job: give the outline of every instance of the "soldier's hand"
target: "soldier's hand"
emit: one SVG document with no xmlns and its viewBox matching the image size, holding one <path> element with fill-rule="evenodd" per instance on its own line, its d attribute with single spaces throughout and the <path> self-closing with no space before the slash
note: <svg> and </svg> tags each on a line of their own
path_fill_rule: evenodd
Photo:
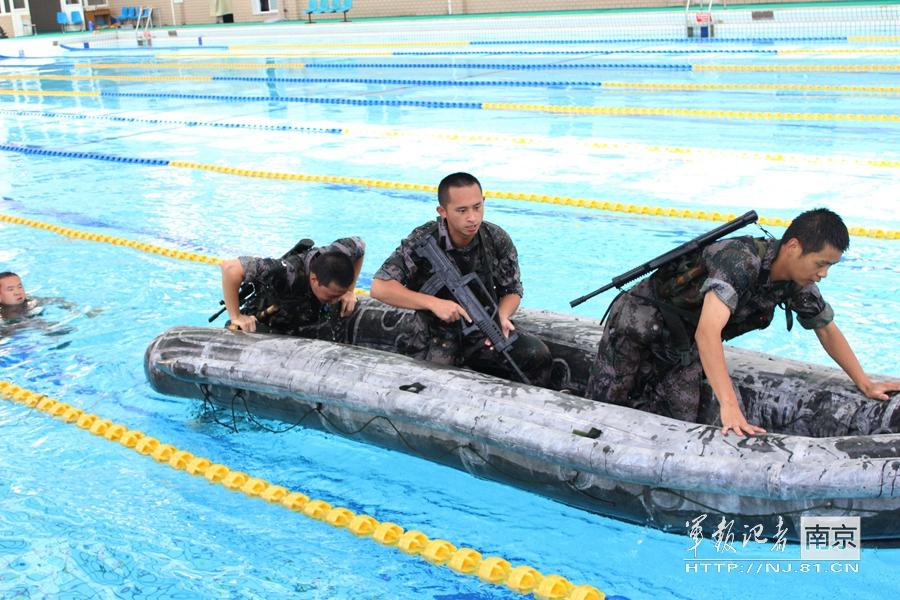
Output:
<svg viewBox="0 0 900 600">
<path fill-rule="evenodd" d="M 460 318 L 464 318 L 467 322 L 471 323 L 472 319 L 464 309 L 460 305 L 453 301 L 434 298 L 431 308 L 431 312 L 438 318 L 444 322 L 451 323 L 458 321 Z"/>
<path fill-rule="evenodd" d="M 509 338 L 510 334 L 515 330 L 515 326 L 509 319 L 505 317 L 499 316 L 498 319 L 502 334 L 505 338 Z M 485 342 L 485 346 L 493 348 L 493 345 L 490 339 L 486 337 Z"/>
<path fill-rule="evenodd" d="M 341 309 L 340 314 L 341 317 L 345 317 L 351 314 L 354 310 L 357 304 L 357 298 L 353 289 L 351 289 L 340 298 Z"/>
<path fill-rule="evenodd" d="M 861 389 L 868 398 L 878 400 L 889 400 L 888 394 L 898 392 L 900 392 L 900 382 L 896 381 L 891 382 L 869 382 L 869 385 L 862 388 Z"/>
<path fill-rule="evenodd" d="M 241 330 L 247 332 L 255 332 L 257 320 L 255 316 L 249 315 L 241 315 L 231 319 L 232 325 L 237 327 Z"/>
<path fill-rule="evenodd" d="M 766 430 L 760 427 L 748 423 L 741 411 L 739 407 L 722 406 L 720 410 L 722 425 L 722 431 L 723 436 L 727 436 L 729 430 L 734 431 L 740 438 L 745 435 L 765 434 Z"/>
</svg>

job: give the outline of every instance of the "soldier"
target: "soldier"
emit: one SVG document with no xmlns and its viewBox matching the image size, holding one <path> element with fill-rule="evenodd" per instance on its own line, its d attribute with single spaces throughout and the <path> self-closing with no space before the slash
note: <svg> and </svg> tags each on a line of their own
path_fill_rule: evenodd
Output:
<svg viewBox="0 0 900 600">
<path fill-rule="evenodd" d="M 8 271 L 0 272 L 0 306 L 9 307 L 21 305 L 26 302 L 26 293 L 20 277 L 15 273 Z"/>
<path fill-rule="evenodd" d="M 682 260 L 664 267 L 614 300 L 588 383 L 586 397 L 694 422 L 699 420 L 701 377 L 704 373 L 718 401 L 723 435 L 732 430 L 739 436 L 766 432 L 746 420 L 727 369 L 722 342 L 752 330 L 764 329 L 771 323 L 776 305 L 784 306 L 790 330 L 793 310 L 804 328 L 814 330 L 822 346 L 869 399 L 887 400 L 887 392 L 900 390 L 900 383 L 874 383 L 868 378 L 835 322 L 832 307 L 823 300 L 816 283 L 827 276 L 829 267 L 837 263 L 849 245 L 849 232 L 839 216 L 826 209 L 814 209 L 797 216 L 780 240 L 745 236 L 721 240 Z"/>
<path fill-rule="evenodd" d="M 414 229 L 375 274 L 371 288 L 371 296 L 388 304 L 417 311 L 413 333 L 401 343 L 401 353 L 442 364 L 466 365 L 476 370 L 514 379 L 511 370 L 497 353 L 493 352 L 484 336 L 476 332 L 463 337 L 460 319 L 472 321 L 467 312 L 444 291 L 435 296 L 417 292 L 432 274 L 430 263 L 413 252 L 414 244 L 421 236 L 431 235 L 464 274 L 475 272 L 498 307 L 498 319 L 503 335 L 507 337 L 517 329 L 510 318 L 518 308 L 523 292 L 516 249 L 507 233 L 497 225 L 483 221 L 484 201 L 481 185 L 475 177 L 467 173 L 455 173 L 443 178 L 438 187 L 438 218 Z M 532 384 L 547 385 L 552 360 L 549 349 L 536 337 L 519 331 L 509 353 Z"/>
<path fill-rule="evenodd" d="M 326 247 L 303 246 L 298 253 L 290 253 L 281 259 L 246 257 L 223 261 L 221 265 L 224 302 L 232 325 L 249 332 L 256 331 L 292 335 L 347 343 L 349 317 L 356 307 L 355 284 L 361 269 L 365 250 L 365 243 L 359 237 L 341 238 Z M 252 283 L 255 293 L 251 303 L 241 314 L 239 290 L 242 283 Z"/>
</svg>

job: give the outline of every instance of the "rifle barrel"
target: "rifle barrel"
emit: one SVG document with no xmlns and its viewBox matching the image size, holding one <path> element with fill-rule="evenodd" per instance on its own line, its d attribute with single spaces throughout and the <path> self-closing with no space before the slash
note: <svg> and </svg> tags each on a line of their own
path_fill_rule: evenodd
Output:
<svg viewBox="0 0 900 600">
<path fill-rule="evenodd" d="M 642 265 L 613 278 L 611 282 L 589 293 L 570 302 L 570 306 L 574 307 L 614 287 L 618 288 L 685 255 L 743 227 L 758 220 L 757 212 L 751 210 L 737 218 L 695 238 L 647 262 Z"/>
</svg>

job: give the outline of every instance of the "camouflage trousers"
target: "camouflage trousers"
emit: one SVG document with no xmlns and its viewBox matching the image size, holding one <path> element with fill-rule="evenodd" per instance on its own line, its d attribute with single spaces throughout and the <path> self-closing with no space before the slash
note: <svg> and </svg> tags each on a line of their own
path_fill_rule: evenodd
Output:
<svg viewBox="0 0 900 600">
<path fill-rule="evenodd" d="M 476 371 L 512 380 L 519 379 L 504 357 L 484 344 L 484 336 L 477 334 L 463 337 L 459 324 L 446 324 L 424 311 L 417 311 L 407 335 L 398 340 L 398 350 L 407 356 L 440 364 L 468 367 Z M 517 330 L 518 337 L 508 351 L 511 357 L 533 385 L 546 386 L 549 382 L 552 358 L 549 348 L 536 336 Z"/>
<path fill-rule="evenodd" d="M 698 352 L 694 343 L 684 352 L 676 352 L 673 338 L 658 308 L 645 300 L 623 293 L 614 302 L 608 317 L 596 357 L 591 367 L 586 392 L 587 398 L 633 408 L 690 422 L 704 422 L 719 416 L 710 412 L 711 395 L 708 386 L 701 385 L 703 373 Z"/>
</svg>

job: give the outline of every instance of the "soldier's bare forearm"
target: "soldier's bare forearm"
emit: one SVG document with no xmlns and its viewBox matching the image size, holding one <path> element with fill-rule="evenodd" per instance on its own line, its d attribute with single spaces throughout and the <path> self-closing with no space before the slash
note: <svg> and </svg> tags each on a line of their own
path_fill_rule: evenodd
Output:
<svg viewBox="0 0 900 600">
<path fill-rule="evenodd" d="M 371 291 L 372 297 L 382 302 L 396 307 L 417 310 L 432 310 L 435 297 L 430 295 L 420 293 L 406 288 L 401 282 L 394 280 L 385 280 L 376 278 L 372 280 Z"/>
</svg>

